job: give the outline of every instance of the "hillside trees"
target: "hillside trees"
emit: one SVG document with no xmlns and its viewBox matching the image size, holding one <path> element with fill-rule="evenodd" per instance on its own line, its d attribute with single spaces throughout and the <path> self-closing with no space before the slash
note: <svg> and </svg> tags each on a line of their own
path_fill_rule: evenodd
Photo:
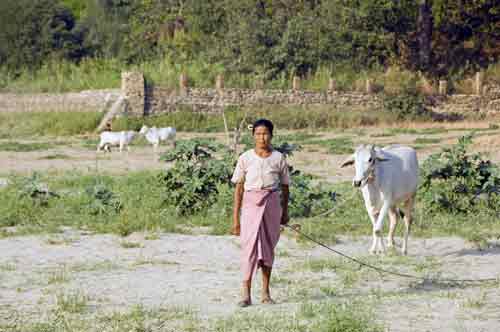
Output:
<svg viewBox="0 0 500 332">
<path fill-rule="evenodd" d="M 24 0 L 0 2 L 0 63 L 14 71 L 24 66 L 33 67 L 39 66 L 45 61 L 52 57 L 57 58 L 71 58 L 80 57 L 84 51 L 81 46 L 83 35 L 74 29 L 75 20 L 71 11 L 54 0 L 40 0 L 36 1 Z"/>
<path fill-rule="evenodd" d="M 243 1 L 221 0 L 20 0 L 0 2 L 0 67 L 15 71 L 22 67 L 35 69 L 54 58 L 77 62 L 86 57 L 115 58 L 130 64 L 167 58 L 182 65 L 195 61 L 220 64 L 226 71 L 238 74 L 258 74 L 267 79 L 274 79 L 295 74 L 306 76 L 313 73 L 320 67 L 332 70 L 338 65 L 346 65 L 358 72 L 374 68 L 383 69 L 393 64 L 409 69 L 421 71 L 435 77 L 451 76 L 474 71 L 497 61 L 500 55 L 500 4 L 495 0 L 282 0 L 249 0 Z"/>
</svg>

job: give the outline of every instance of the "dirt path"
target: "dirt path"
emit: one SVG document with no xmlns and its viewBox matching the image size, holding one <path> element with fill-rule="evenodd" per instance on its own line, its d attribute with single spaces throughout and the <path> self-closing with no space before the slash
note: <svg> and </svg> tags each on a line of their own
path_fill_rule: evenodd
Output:
<svg viewBox="0 0 500 332">
<path fill-rule="evenodd" d="M 86 298 L 85 314 L 126 310 L 138 304 L 147 308 L 185 306 L 191 308 L 202 321 L 232 315 L 241 311 L 235 304 L 239 295 L 238 246 L 236 237 L 220 236 L 162 234 L 148 241 L 143 234 L 134 234 L 125 239 L 110 235 L 93 235 L 67 229 L 64 233 L 57 235 L 8 238 L 0 241 L 0 324 L 6 324 L 21 312 L 24 320 L 42 319 L 56 304 L 57 294 L 80 294 Z M 478 286 L 452 286 L 425 284 L 389 276 L 383 276 L 341 260 L 321 248 L 298 244 L 293 237 L 283 236 L 279 243 L 273 286 L 274 295 L 278 303 L 275 307 L 256 304 L 247 310 L 254 313 L 271 310 L 277 314 L 294 311 L 301 303 L 324 301 L 342 302 L 349 301 L 361 301 L 374 309 L 377 321 L 382 322 L 389 331 L 498 331 L 500 327 L 500 289 L 498 284 Z M 469 278 L 496 277 L 500 275 L 500 247 L 495 242 L 490 249 L 479 252 L 459 238 L 411 239 L 408 258 L 393 254 L 380 257 L 366 256 L 369 243 L 368 237 L 355 239 L 343 237 L 334 248 L 388 268 L 423 275 Z M 257 303 L 259 281 L 253 295 Z"/>
<path fill-rule="evenodd" d="M 114 174 L 122 174 L 132 171 L 164 169 L 168 165 L 158 160 L 159 154 L 155 155 L 151 147 L 146 145 L 133 145 L 130 152 L 119 153 L 115 147 L 113 153 L 96 153 L 94 146 L 85 142 L 81 139 L 75 138 L 66 141 L 58 142 L 49 149 L 40 151 L 26 152 L 12 152 L 0 151 L 0 174 L 5 175 L 12 173 L 30 174 L 35 171 L 44 172 L 75 171 L 86 173 L 100 172 Z M 351 180 L 352 175 L 352 168 L 342 169 L 338 167 L 346 156 L 328 153 L 325 147 L 314 145 L 303 145 L 303 150 L 295 153 L 290 159 L 291 164 L 296 168 L 323 178 L 330 182 L 339 182 Z M 399 134 L 386 137 L 377 135 L 385 130 L 372 128 L 363 130 L 361 135 L 354 132 L 317 132 L 319 139 L 327 140 L 338 137 L 346 137 L 352 140 L 354 146 L 363 143 L 372 143 L 382 146 L 396 143 L 414 146 L 417 139 L 424 136 L 415 134 Z M 423 137 L 439 139 L 439 143 L 422 145 L 417 151 L 420 161 L 424 160 L 428 155 L 439 150 L 442 146 L 449 146 L 456 143 L 457 139 L 468 131 L 453 131 Z M 477 137 L 473 150 L 487 153 L 493 162 L 500 162 L 500 132 L 496 131 L 490 134 Z M 198 137 L 205 137 L 215 139 L 221 142 L 226 142 L 224 133 L 212 134 L 179 133 L 179 139 Z M 293 136 L 296 131 L 284 131 L 283 134 Z M 162 147 L 159 151 L 165 151 L 170 147 Z M 1 144 L 8 141 L 0 140 Z M 32 140 L 24 143 L 32 143 Z"/>
</svg>

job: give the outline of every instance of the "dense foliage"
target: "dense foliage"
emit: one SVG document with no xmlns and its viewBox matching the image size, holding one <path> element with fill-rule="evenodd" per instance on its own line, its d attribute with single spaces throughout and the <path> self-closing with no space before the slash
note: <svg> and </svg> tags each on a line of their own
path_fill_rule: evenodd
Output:
<svg viewBox="0 0 500 332">
<path fill-rule="evenodd" d="M 221 145 L 205 140 L 196 139 L 179 141 L 175 149 L 163 154 L 162 159 L 166 161 L 174 161 L 174 165 L 166 171 L 160 178 L 165 189 L 164 194 L 164 202 L 176 210 L 179 215 L 192 215 L 200 212 L 216 214 L 227 218 L 232 210 L 233 191 L 230 180 L 236 161 L 234 154 Z M 289 165 L 292 183 L 290 195 L 290 217 L 310 217 L 332 208 L 335 201 L 335 193 L 319 185 L 315 185 L 311 176 L 302 173 Z M 276 149 L 289 157 L 299 146 L 284 142 L 275 145 Z"/>
<path fill-rule="evenodd" d="M 393 64 L 439 76 L 453 75 L 471 71 L 497 61 L 500 53 L 500 6 L 496 0 L 424 0 L 420 1 L 406 0 L 286 0 L 282 1 L 262 0 L 234 1 L 230 0 L 19 0 L 0 2 L 0 66 L 13 75 L 25 68 L 35 69 L 53 60 L 66 60 L 78 63 L 86 58 L 118 59 L 125 64 L 137 64 L 158 59 L 172 59 L 172 65 L 188 66 L 193 61 L 201 59 L 206 63 L 219 64 L 220 70 L 242 75 L 256 74 L 265 79 L 278 79 L 294 73 L 307 76 L 323 66 L 333 71 L 340 66 L 348 65 L 356 69 L 378 68 Z"/>
<path fill-rule="evenodd" d="M 467 149 L 472 143 L 472 135 L 461 137 L 458 143 L 451 148 L 444 149 L 439 153 L 430 156 L 422 166 L 423 189 L 425 201 L 431 211 L 436 212 L 444 212 L 458 214 L 467 214 L 486 213 L 500 216 L 500 169 L 489 160 L 485 160 L 479 153 L 467 154 Z"/>
</svg>

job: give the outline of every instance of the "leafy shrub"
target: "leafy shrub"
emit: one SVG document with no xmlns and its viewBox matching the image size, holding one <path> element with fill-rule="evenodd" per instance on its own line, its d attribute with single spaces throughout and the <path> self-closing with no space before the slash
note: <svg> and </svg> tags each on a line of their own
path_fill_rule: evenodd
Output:
<svg viewBox="0 0 500 332">
<path fill-rule="evenodd" d="M 385 95 L 383 99 L 383 105 L 384 109 L 396 115 L 398 120 L 413 120 L 424 117 L 426 114 L 426 110 L 423 97 L 417 94 L 407 93 L 395 95 Z"/>
<path fill-rule="evenodd" d="M 222 145 L 207 140 L 197 139 L 177 142 L 176 148 L 164 154 L 161 159 L 167 161 L 175 161 L 174 166 L 166 171 L 161 177 L 161 181 L 165 188 L 164 195 L 164 202 L 168 205 L 175 209 L 178 215 L 191 215 L 204 210 L 213 204 L 217 199 L 218 190 L 220 183 L 228 183 L 232 174 L 232 167 L 234 164 L 232 157 L 229 153 L 225 153 L 222 158 L 216 159 L 214 154 Z"/>
<path fill-rule="evenodd" d="M 291 218 L 306 217 L 313 217 L 332 208 L 336 201 L 336 194 L 334 191 L 325 189 L 320 185 L 313 185 L 312 182 L 313 179 L 311 175 L 304 174 L 296 170 L 291 173 L 291 181 L 292 183 L 290 191 L 289 208 L 289 214 Z"/>
<path fill-rule="evenodd" d="M 489 160 L 483 160 L 480 154 L 468 154 L 467 149 L 472 143 L 472 136 L 468 135 L 460 138 L 457 144 L 450 148 L 445 148 L 440 152 L 429 157 L 422 166 L 422 176 L 424 181 L 422 186 L 425 190 L 424 199 L 431 212 L 445 212 L 457 214 L 466 214 L 478 212 L 496 214 L 500 214 L 500 172 L 498 167 Z"/>
<path fill-rule="evenodd" d="M 122 204 L 120 200 L 108 187 L 103 184 L 96 184 L 96 185 L 87 187 L 86 191 L 85 191 L 89 199 L 88 207 L 92 215 L 102 215 L 112 213 L 119 213 L 122 209 Z"/>
<path fill-rule="evenodd" d="M 33 175 L 25 179 L 24 180 L 20 192 L 20 197 L 29 197 L 35 205 L 40 206 L 48 207 L 50 198 L 55 197 L 59 197 L 59 195 L 54 192 L 49 190 L 48 185 L 40 181 L 40 175 L 37 173 L 33 173 Z"/>
</svg>

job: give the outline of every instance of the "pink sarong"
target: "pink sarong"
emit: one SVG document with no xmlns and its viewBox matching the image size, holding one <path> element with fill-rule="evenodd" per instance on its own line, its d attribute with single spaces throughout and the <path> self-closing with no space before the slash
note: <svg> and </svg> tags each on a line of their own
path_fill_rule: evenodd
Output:
<svg viewBox="0 0 500 332">
<path fill-rule="evenodd" d="M 274 249 L 279 239 L 280 233 L 280 224 L 282 212 L 280 199 L 280 195 L 278 191 L 253 190 L 244 192 L 243 197 L 241 212 L 240 242 L 241 246 L 241 269 L 244 281 L 251 280 L 255 270 L 262 265 L 272 267 L 274 259 Z"/>
</svg>

